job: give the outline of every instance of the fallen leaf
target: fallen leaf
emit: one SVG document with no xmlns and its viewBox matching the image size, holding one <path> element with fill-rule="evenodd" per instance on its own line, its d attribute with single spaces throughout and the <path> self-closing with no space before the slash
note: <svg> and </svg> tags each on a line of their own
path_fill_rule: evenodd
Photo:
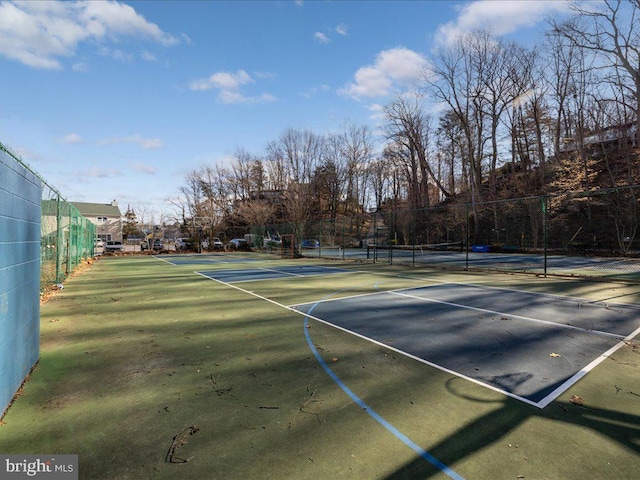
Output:
<svg viewBox="0 0 640 480">
<path fill-rule="evenodd" d="M 582 398 L 578 396 L 574 395 L 573 394 L 570 398 L 570 403 L 571 403 L 578 406 L 582 406 L 584 402 Z"/>
<path fill-rule="evenodd" d="M 550 356 L 554 358 L 561 357 L 561 355 L 556 353 L 551 353 Z"/>
</svg>

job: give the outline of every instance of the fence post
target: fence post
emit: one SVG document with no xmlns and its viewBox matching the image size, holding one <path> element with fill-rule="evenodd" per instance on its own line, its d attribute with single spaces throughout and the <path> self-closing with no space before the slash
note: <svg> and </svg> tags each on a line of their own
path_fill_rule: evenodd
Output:
<svg viewBox="0 0 640 480">
<path fill-rule="evenodd" d="M 373 262 L 374 263 L 376 263 L 377 259 L 377 208 L 375 212 L 374 210 L 374 220 L 373 225 L 374 241 Z"/>
<path fill-rule="evenodd" d="M 342 243 L 341 241 L 342 247 L 342 260 L 344 261 L 345 260 L 345 256 L 346 242 L 345 244 L 346 238 L 346 219 L 343 219 L 342 222 Z"/>
<path fill-rule="evenodd" d="M 416 235 L 416 211 L 414 208 L 412 211 L 411 222 L 412 222 L 411 226 L 412 246 L 412 266 L 416 267 L 415 266 L 415 257 Z"/>
<path fill-rule="evenodd" d="M 54 250 L 56 266 L 55 277 L 55 282 L 60 283 L 62 278 L 61 273 L 61 256 L 64 250 L 62 243 L 63 232 L 62 227 L 62 222 L 61 201 L 60 196 L 58 193 L 56 196 L 56 239 L 55 246 L 51 246 Z"/>
<path fill-rule="evenodd" d="M 469 269 L 469 240 L 470 242 L 469 233 L 469 206 L 468 202 L 465 206 L 465 269 Z"/>
<path fill-rule="evenodd" d="M 547 206 L 547 197 L 542 195 L 541 200 L 541 204 L 543 219 L 543 241 L 544 263 L 544 276 L 546 279 L 547 273 L 547 252 L 548 234 L 547 227 L 548 229 L 547 214 L 548 209 Z"/>
</svg>

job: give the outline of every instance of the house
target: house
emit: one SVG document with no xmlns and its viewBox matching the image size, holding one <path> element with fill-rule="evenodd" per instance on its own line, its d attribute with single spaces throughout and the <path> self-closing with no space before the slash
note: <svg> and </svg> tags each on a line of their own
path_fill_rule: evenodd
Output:
<svg viewBox="0 0 640 480">
<path fill-rule="evenodd" d="M 96 236 L 105 242 L 110 241 L 123 241 L 123 227 L 122 214 L 115 199 L 109 204 L 90 203 L 80 202 L 71 202 L 83 216 L 96 225 Z"/>
</svg>

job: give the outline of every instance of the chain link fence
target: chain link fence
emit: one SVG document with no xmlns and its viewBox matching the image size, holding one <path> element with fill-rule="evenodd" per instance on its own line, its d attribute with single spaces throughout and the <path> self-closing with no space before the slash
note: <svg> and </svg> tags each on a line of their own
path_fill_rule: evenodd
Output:
<svg viewBox="0 0 640 480">
<path fill-rule="evenodd" d="M 74 206 L 63 198 L 61 194 L 28 166 L 18 156 L 5 146 L 0 143 L 0 149 L 26 168 L 39 178 L 42 183 L 40 238 L 41 257 L 40 274 L 41 278 L 40 287 L 41 291 L 45 291 L 53 286 L 61 283 L 83 262 L 94 256 L 96 229 L 94 224 L 84 217 L 80 213 Z"/>
<path fill-rule="evenodd" d="M 255 250 L 278 252 L 282 235 L 294 235 L 297 253 L 303 256 L 349 259 L 368 262 L 399 263 L 469 269 L 480 269 L 607 278 L 640 282 L 640 218 L 639 213 L 640 185 L 587 192 L 549 195 L 471 204 L 453 204 L 418 210 L 407 210 L 385 206 L 365 215 L 281 224 L 259 225 L 237 229 L 236 236 L 247 238 Z"/>
<path fill-rule="evenodd" d="M 54 189 L 45 183 L 43 187 L 42 200 L 41 247 L 41 282 L 42 288 L 55 284 L 61 283 L 77 268 L 79 264 L 94 256 L 95 242 L 95 225 L 84 217 L 80 213 L 72 204 L 68 202 Z"/>
</svg>

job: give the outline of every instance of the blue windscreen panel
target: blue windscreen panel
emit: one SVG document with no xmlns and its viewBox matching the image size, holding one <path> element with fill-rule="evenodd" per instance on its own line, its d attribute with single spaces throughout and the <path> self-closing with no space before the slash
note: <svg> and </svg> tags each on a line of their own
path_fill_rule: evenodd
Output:
<svg viewBox="0 0 640 480">
<path fill-rule="evenodd" d="M 0 416 L 4 412 L 39 357 L 40 311 L 40 240 L 42 183 L 40 179 L 20 162 L 0 149 Z"/>
</svg>

